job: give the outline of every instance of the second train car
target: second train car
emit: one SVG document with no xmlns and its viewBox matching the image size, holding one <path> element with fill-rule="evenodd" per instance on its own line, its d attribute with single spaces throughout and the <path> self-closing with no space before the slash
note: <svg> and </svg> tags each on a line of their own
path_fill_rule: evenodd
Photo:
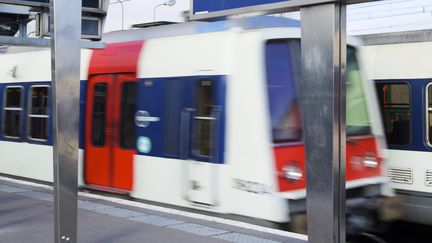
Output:
<svg viewBox="0 0 432 243">
<path fill-rule="evenodd" d="M 306 181 L 301 109 L 299 105 L 297 84 L 300 77 L 300 30 L 298 22 L 270 17 L 263 17 L 208 23 L 192 22 L 109 33 L 103 38 L 108 44 L 104 50 L 82 50 L 80 111 L 79 172 L 79 185 L 89 188 L 127 194 L 135 198 L 213 212 L 237 215 L 278 223 L 302 222 L 305 217 Z M 0 55 L 0 108 L 0 152 L 1 156 L 0 173 L 49 182 L 53 181 L 52 158 L 52 111 L 50 55 L 48 50 L 17 52 L 12 50 L 8 53 Z M 347 158 L 346 169 L 348 202 L 358 202 L 358 198 L 376 206 L 380 221 L 392 220 L 398 212 L 392 205 L 393 194 L 386 184 L 385 165 L 381 149 L 384 143 L 373 87 L 362 77 L 354 43 L 348 47 L 347 88 Z"/>
<path fill-rule="evenodd" d="M 383 35 L 365 36 L 375 43 L 361 48 L 364 57 L 368 64 L 367 68 L 369 75 L 375 82 L 385 129 L 385 134 L 388 145 L 388 176 L 391 181 L 391 185 L 405 202 L 406 211 L 405 220 L 421 223 L 432 224 L 432 82 L 432 63 L 430 59 L 432 52 L 432 43 L 429 37 L 430 33 L 426 35 L 424 31 L 412 31 Z"/>
</svg>

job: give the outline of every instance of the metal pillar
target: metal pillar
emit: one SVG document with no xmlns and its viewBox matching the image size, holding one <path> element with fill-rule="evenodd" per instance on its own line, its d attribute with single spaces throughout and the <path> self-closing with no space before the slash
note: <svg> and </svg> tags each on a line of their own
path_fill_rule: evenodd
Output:
<svg viewBox="0 0 432 243">
<path fill-rule="evenodd" d="M 52 104 L 53 111 L 54 157 L 54 189 L 55 193 L 54 204 L 54 210 L 55 238 L 54 242 L 58 243 L 63 242 L 73 243 L 77 242 L 77 181 L 78 159 L 79 109 L 80 55 L 81 33 L 81 0 L 50 0 L 51 20 L 52 80 L 53 101 Z"/>
<path fill-rule="evenodd" d="M 340 243 L 345 242 L 345 178 L 346 136 L 345 81 L 346 57 L 346 6 L 342 4 L 327 4 L 301 8 L 302 62 L 302 103 L 304 112 L 305 128 L 306 167 L 307 183 L 307 203 L 308 241 L 312 243 Z"/>
</svg>

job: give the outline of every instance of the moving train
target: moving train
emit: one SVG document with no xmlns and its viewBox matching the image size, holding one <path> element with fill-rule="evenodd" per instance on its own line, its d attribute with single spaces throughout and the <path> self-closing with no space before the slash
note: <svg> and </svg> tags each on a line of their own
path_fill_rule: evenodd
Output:
<svg viewBox="0 0 432 243">
<path fill-rule="evenodd" d="M 369 78 L 375 80 L 388 148 L 388 175 L 392 186 L 405 202 L 406 212 L 405 220 L 421 223 L 432 224 L 432 95 L 432 63 L 430 59 L 432 55 L 432 43 L 430 38 L 420 38 L 427 36 L 414 31 L 395 34 L 381 38 L 373 37 L 381 44 L 361 47 L 361 51 L 368 64 L 367 69 Z M 409 39 L 413 42 L 405 42 Z"/>
<path fill-rule="evenodd" d="M 302 115 L 297 86 L 300 78 L 300 30 L 298 22 L 274 17 L 257 17 L 208 23 L 204 22 L 191 22 L 108 33 L 104 37 L 107 47 L 100 50 L 82 50 L 81 67 L 79 166 L 79 183 L 82 187 L 129 195 L 134 198 L 228 215 L 238 215 L 280 224 L 302 225 L 304 230 L 306 192 L 304 147 L 302 129 Z M 50 51 L 44 49 L 20 51 L 10 48 L 9 52 L 0 55 L 0 122 L 0 173 L 47 182 L 53 182 L 52 157 L 52 112 Z M 385 146 L 377 102 L 372 83 L 366 82 L 361 72 L 354 40 L 348 48 L 347 91 L 347 133 L 349 137 L 346 168 L 348 205 L 362 204 L 366 208 L 373 206 L 381 221 L 389 221 L 399 216 L 399 208 L 387 183 L 384 156 L 381 149 Z"/>
</svg>

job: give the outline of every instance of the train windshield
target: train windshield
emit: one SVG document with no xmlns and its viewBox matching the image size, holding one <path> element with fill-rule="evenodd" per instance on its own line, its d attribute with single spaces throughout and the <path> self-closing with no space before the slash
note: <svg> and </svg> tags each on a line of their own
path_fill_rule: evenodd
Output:
<svg viewBox="0 0 432 243">
<path fill-rule="evenodd" d="M 301 52 L 300 41 L 297 39 L 276 39 L 267 41 L 265 52 L 267 87 L 273 142 L 277 143 L 300 140 L 302 139 L 302 120 L 299 107 L 298 94 L 296 85 L 301 76 Z M 348 46 L 347 55 L 347 82 L 346 86 L 347 104 L 347 114 L 346 119 L 347 135 L 350 136 L 371 134 L 371 126 L 368 114 L 366 99 L 363 87 L 362 78 L 359 68 L 355 48 Z"/>
<path fill-rule="evenodd" d="M 371 126 L 368 114 L 366 99 L 363 86 L 363 81 L 361 73 L 359 67 L 355 48 L 351 47 L 348 47 L 347 52 L 347 63 L 346 80 L 347 78 L 346 87 L 346 127 L 348 136 L 359 135 L 365 135 L 371 133 Z"/>
<path fill-rule="evenodd" d="M 266 45 L 266 51 L 265 55 L 266 61 L 267 89 L 269 100 L 270 117 L 272 129 L 273 140 L 275 143 L 299 140 L 302 138 L 302 122 L 299 107 L 298 97 L 296 87 L 296 80 L 301 76 L 301 61 L 300 44 L 299 40 L 293 39 L 278 39 L 268 41 Z"/>
</svg>

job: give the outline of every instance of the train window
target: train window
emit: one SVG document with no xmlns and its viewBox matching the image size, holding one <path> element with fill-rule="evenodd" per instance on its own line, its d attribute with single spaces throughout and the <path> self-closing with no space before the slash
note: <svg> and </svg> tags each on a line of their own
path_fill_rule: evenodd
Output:
<svg viewBox="0 0 432 243">
<path fill-rule="evenodd" d="M 359 135 L 363 135 L 370 134 L 371 130 L 371 126 L 368 114 L 366 99 L 363 86 L 363 81 L 359 67 L 356 52 L 354 47 L 348 47 L 347 52 L 347 72 L 346 76 L 347 80 L 346 85 L 346 127 L 348 136 Z"/>
<path fill-rule="evenodd" d="M 164 128 L 164 151 L 166 154 L 178 156 L 179 152 L 180 131 L 179 127 L 181 122 L 181 114 L 183 106 L 182 102 L 184 98 L 183 96 L 184 94 L 182 89 L 183 85 L 179 79 L 169 79 L 166 83 L 165 90 L 164 119 L 165 117 Z"/>
<path fill-rule="evenodd" d="M 389 145 L 406 145 L 410 143 L 411 130 L 410 125 L 411 116 L 410 111 L 410 88 L 408 84 L 402 83 L 378 83 L 377 88 L 382 116 L 384 120 L 384 127 L 387 141 Z"/>
<path fill-rule="evenodd" d="M 31 86 L 29 94 L 29 107 L 30 107 L 28 116 L 28 120 L 29 138 L 37 140 L 41 140 L 46 141 L 48 137 L 48 122 L 49 118 L 48 111 L 48 98 L 49 86 Z"/>
<path fill-rule="evenodd" d="M 121 106 L 120 111 L 121 109 L 120 126 L 120 147 L 127 149 L 133 149 L 135 146 L 135 119 L 134 121 L 136 106 L 136 82 L 126 82 L 122 84 L 121 97 Z"/>
<path fill-rule="evenodd" d="M 431 133 L 432 127 L 432 83 L 429 83 L 427 86 L 426 90 L 427 90 L 426 96 L 427 102 L 427 130 L 426 128 L 427 134 L 427 142 L 429 146 L 432 146 L 432 131 Z"/>
<path fill-rule="evenodd" d="M 199 82 L 197 101 L 197 116 L 195 116 L 196 124 L 195 154 L 203 156 L 210 156 L 212 151 L 212 131 L 213 125 L 215 118 L 212 117 L 213 105 L 213 86 L 212 81 L 204 80 Z"/>
<path fill-rule="evenodd" d="M 268 41 L 265 48 L 266 73 L 267 81 L 267 90 L 269 102 L 270 114 L 270 120 L 272 129 L 273 141 L 276 143 L 300 140 L 302 137 L 302 123 L 298 101 L 298 96 L 296 88 L 296 84 L 301 74 L 301 61 L 300 44 L 299 40 L 276 39 Z"/>
<path fill-rule="evenodd" d="M 92 126 L 92 142 L 94 146 L 104 146 L 105 142 L 105 126 L 106 122 L 107 90 L 107 83 L 96 83 L 94 87 L 93 107 Z"/>
<path fill-rule="evenodd" d="M 5 88 L 5 99 L 3 124 L 4 136 L 12 138 L 17 138 L 21 137 L 21 120 L 22 122 L 21 116 L 23 108 L 22 93 L 23 95 L 23 87 L 19 86 L 11 86 Z"/>
</svg>

